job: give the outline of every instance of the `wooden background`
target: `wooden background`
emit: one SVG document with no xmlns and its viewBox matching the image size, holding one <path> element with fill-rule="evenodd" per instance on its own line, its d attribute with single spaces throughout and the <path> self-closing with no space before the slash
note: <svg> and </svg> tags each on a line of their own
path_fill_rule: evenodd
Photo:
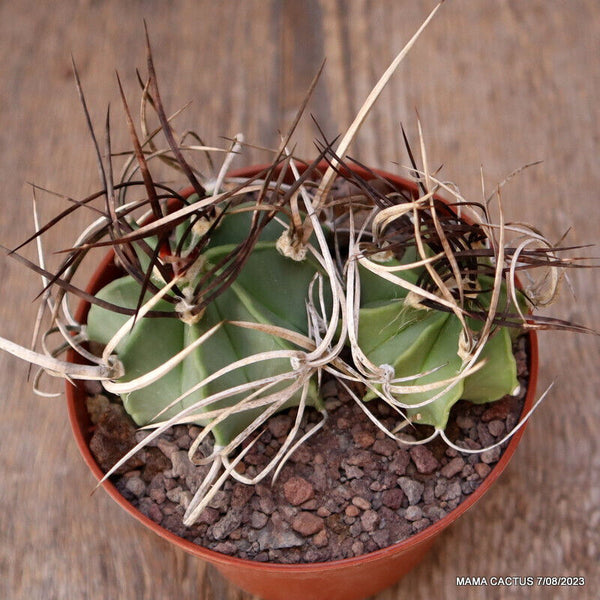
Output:
<svg viewBox="0 0 600 600">
<path fill-rule="evenodd" d="M 77 198 L 98 188 L 97 171 L 70 69 L 71 52 L 76 59 L 95 123 L 101 129 L 107 104 L 112 107 L 115 150 L 123 147 L 127 140 L 114 75 L 117 68 L 130 98 L 138 98 L 134 67 L 144 67 L 143 18 L 147 20 L 168 113 L 193 100 L 178 126 L 196 129 L 210 144 L 241 131 L 254 143 L 275 146 L 279 130 L 286 128 L 324 56 L 328 62 L 310 108 L 329 137 L 342 132 L 377 78 L 434 5 L 433 0 L 147 1 L 38 1 L 0 2 L 0 242 L 10 248 L 32 231 L 30 181 Z M 400 122 L 416 140 L 416 108 L 422 119 L 432 164 L 444 164 L 444 175 L 458 184 L 465 196 L 480 199 L 480 164 L 489 190 L 516 167 L 541 158 L 544 164 L 525 172 L 503 192 L 507 212 L 512 218 L 537 223 L 555 240 L 572 224 L 571 242 L 597 242 L 599 226 L 600 152 L 600 6 L 596 0 L 449 0 L 401 67 L 366 124 L 351 154 L 369 164 L 392 170 L 407 162 L 400 137 Z M 444 535 L 426 561 L 397 586 L 378 595 L 376 600 L 447 598 L 520 598 L 592 599 L 600 588 L 600 410 L 599 337 L 543 334 L 541 390 L 556 378 L 557 385 L 533 419 L 514 462 L 489 496 Z M 145 531 L 100 492 L 90 496 L 94 483 L 72 443 L 64 400 L 33 397 L 23 364 L 3 354 L 0 359 L 0 597 L 8 600 L 101 599 L 112 600 L 163 599 L 250 600 L 208 568 Z M 39 281 L 4 256 L 0 262 L 0 335 L 28 344 Z M 600 328 L 599 272 L 579 271 L 570 274 L 576 296 L 565 290 L 551 313 Z M 585 588 L 457 588 L 455 576 L 585 576 Z M 308 118 L 301 123 L 296 140 L 299 154 L 312 157 L 316 125 Z M 40 196 L 41 213 L 47 218 L 63 205 L 59 199 Z M 72 239 L 65 231 L 51 234 L 47 247 L 60 248 Z M 257 149 L 243 159 L 246 164 L 264 159 Z"/>
</svg>

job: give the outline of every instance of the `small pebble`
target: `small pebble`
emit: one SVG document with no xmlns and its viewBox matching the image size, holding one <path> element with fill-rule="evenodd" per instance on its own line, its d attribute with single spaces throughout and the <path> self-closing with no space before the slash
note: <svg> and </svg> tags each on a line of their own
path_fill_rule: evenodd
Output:
<svg viewBox="0 0 600 600">
<path fill-rule="evenodd" d="M 373 451 L 383 456 L 391 457 L 397 449 L 397 445 L 395 441 L 387 437 L 381 440 L 377 440 L 374 442 L 372 447 Z"/>
<path fill-rule="evenodd" d="M 302 511 L 296 515 L 292 521 L 292 528 L 303 536 L 309 536 L 315 534 L 324 527 L 324 520 L 313 513 L 306 511 Z"/>
<path fill-rule="evenodd" d="M 268 422 L 268 428 L 270 432 L 274 438 L 279 438 L 285 436 L 290 430 L 292 426 L 292 420 L 290 416 L 286 414 L 282 414 L 273 416 Z"/>
<path fill-rule="evenodd" d="M 465 466 L 465 462 L 463 458 L 458 456 L 451 460 L 440 470 L 440 474 L 444 477 L 449 479 L 457 474 L 462 471 L 463 467 Z"/>
<path fill-rule="evenodd" d="M 371 503 L 367 500 L 364 498 L 360 496 L 355 496 L 352 500 L 352 504 L 362 510 L 367 510 L 371 508 Z"/>
<path fill-rule="evenodd" d="M 405 496 L 404 492 L 398 488 L 393 488 L 388 490 L 383 491 L 381 496 L 382 504 L 393 510 L 397 510 L 402 506 L 402 502 Z"/>
<path fill-rule="evenodd" d="M 325 529 L 322 529 L 313 536 L 312 540 L 314 545 L 319 548 L 326 546 L 328 542 L 328 537 L 327 533 Z"/>
<path fill-rule="evenodd" d="M 483 452 L 482 452 L 480 456 L 483 463 L 490 464 L 496 462 L 500 457 L 502 451 L 500 447 L 495 447 L 491 449 Z"/>
<path fill-rule="evenodd" d="M 384 548 L 388 546 L 390 542 L 390 536 L 388 530 L 384 529 L 379 529 L 373 532 L 371 536 L 371 540 L 375 543 L 378 548 Z"/>
<path fill-rule="evenodd" d="M 488 429 L 491 435 L 495 437 L 501 437 L 505 432 L 505 426 L 503 421 L 497 419 L 490 421 L 487 425 Z"/>
<path fill-rule="evenodd" d="M 398 479 L 398 484 L 406 496 L 410 505 L 417 504 L 421 498 L 425 487 L 422 483 L 405 476 Z"/>
<path fill-rule="evenodd" d="M 421 519 L 413 522 L 412 526 L 414 531 L 419 532 L 423 530 L 428 527 L 431 523 L 430 519 L 424 518 Z"/>
<path fill-rule="evenodd" d="M 297 506 L 305 502 L 314 496 L 314 490 L 312 485 L 305 479 L 301 477 L 292 477 L 285 482 L 283 486 L 284 494 L 287 501 L 292 505 Z"/>
<path fill-rule="evenodd" d="M 126 488 L 137 497 L 141 497 L 146 491 L 146 485 L 139 475 L 135 477 L 131 477 L 127 478 L 126 484 Z"/>
<path fill-rule="evenodd" d="M 481 420 L 485 423 L 497 419 L 504 420 L 510 412 L 511 408 L 512 398 L 509 396 L 492 403 L 489 406 L 481 416 Z"/>
<path fill-rule="evenodd" d="M 425 445 L 418 445 L 412 447 L 409 452 L 412 460 L 417 468 L 418 472 L 424 474 L 431 473 L 439 467 L 439 463 L 431 451 Z"/>
<path fill-rule="evenodd" d="M 361 522 L 362 526 L 365 531 L 375 531 L 376 526 L 379 522 L 379 517 L 378 513 L 372 510 L 366 510 L 361 516 Z"/>
<path fill-rule="evenodd" d="M 359 539 L 352 544 L 352 551 L 354 556 L 359 556 L 363 554 L 364 552 L 364 544 Z"/>
<path fill-rule="evenodd" d="M 421 508 L 417 506 L 410 506 L 406 509 L 405 516 L 407 520 L 412 522 L 417 521 L 422 518 L 423 513 Z"/>
<path fill-rule="evenodd" d="M 488 464 L 481 462 L 483 463 L 477 463 L 474 467 L 475 472 L 478 474 L 481 479 L 483 479 L 490 473 L 491 469 L 491 468 Z"/>
<path fill-rule="evenodd" d="M 253 528 L 257 529 L 261 529 L 266 525 L 268 521 L 268 517 L 266 514 L 259 511 L 254 511 L 251 516 L 250 524 Z"/>
<path fill-rule="evenodd" d="M 357 432 L 353 433 L 353 439 L 355 444 L 359 447 L 364 449 L 368 448 L 374 444 L 375 440 L 375 436 L 370 432 L 361 430 Z"/>
</svg>

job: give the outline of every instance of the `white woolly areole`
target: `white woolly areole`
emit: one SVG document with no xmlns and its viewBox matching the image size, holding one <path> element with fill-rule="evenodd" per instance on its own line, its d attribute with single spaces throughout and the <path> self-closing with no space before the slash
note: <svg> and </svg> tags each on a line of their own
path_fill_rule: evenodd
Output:
<svg viewBox="0 0 600 600">
<path fill-rule="evenodd" d="M 192 226 L 192 231 L 196 236 L 201 237 L 205 235 L 216 220 L 222 211 L 221 207 L 213 207 L 215 214 L 213 218 L 200 217 Z"/>
<path fill-rule="evenodd" d="M 292 240 L 289 231 L 285 231 L 279 238 L 276 243 L 276 248 L 282 255 L 298 262 L 302 261 L 306 258 L 307 250 L 306 246 L 299 240 Z"/>
<path fill-rule="evenodd" d="M 370 258 L 371 260 L 379 263 L 383 263 L 388 262 L 395 258 L 394 253 L 390 250 L 385 249 L 385 246 L 390 244 L 386 242 L 383 248 L 378 252 L 371 255 Z"/>
<path fill-rule="evenodd" d="M 181 321 L 188 325 L 193 325 L 199 322 L 204 313 L 204 309 L 195 315 L 192 311 L 196 306 L 191 302 L 193 293 L 193 287 L 190 285 L 182 289 L 183 296 L 176 305 L 176 310 Z"/>
<path fill-rule="evenodd" d="M 411 290 L 409 290 L 405 298 L 404 303 L 408 307 L 420 310 L 431 310 L 430 308 L 422 304 L 423 296 Z"/>
</svg>

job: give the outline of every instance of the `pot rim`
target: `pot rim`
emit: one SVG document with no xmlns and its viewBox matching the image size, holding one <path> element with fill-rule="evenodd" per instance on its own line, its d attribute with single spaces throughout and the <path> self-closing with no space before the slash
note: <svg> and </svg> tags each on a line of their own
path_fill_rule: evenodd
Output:
<svg viewBox="0 0 600 600">
<path fill-rule="evenodd" d="M 403 553 L 437 536 L 480 499 L 504 471 L 515 452 L 526 427 L 526 422 L 510 439 L 500 458 L 478 488 L 454 509 L 441 519 L 419 532 L 379 550 L 354 557 L 324 562 L 287 564 L 257 561 L 226 555 L 196 544 L 172 533 L 144 515 L 121 495 L 109 479 L 99 485 L 127 512 L 152 531 L 188 553 L 214 564 L 250 568 L 258 572 L 290 572 L 307 573 L 321 571 L 332 571 L 354 565 L 381 560 L 388 556 Z M 66 382 L 66 394 L 69 420 L 79 451 L 98 482 L 104 474 L 88 447 L 89 431 L 84 431 L 82 424 L 85 392 L 82 387 Z M 539 354 L 537 334 L 531 329 L 528 333 L 529 343 L 528 360 L 529 380 L 521 416 L 528 413 L 534 404 L 539 370 Z M 417 183 L 394 174 L 378 169 L 369 170 L 359 166 L 353 166 L 351 170 L 363 177 L 370 178 L 372 174 L 382 177 L 417 194 Z M 94 293 L 102 286 L 98 283 L 114 266 L 114 254 L 111 250 L 104 257 L 89 282 L 87 291 Z M 255 165 L 230 171 L 228 177 L 250 177 L 270 165 Z M 76 319 L 80 322 L 86 319 L 89 303 L 81 300 L 76 312 Z M 181 191 L 182 196 L 189 196 L 194 190 L 190 187 Z M 68 360 L 76 360 L 76 353 L 70 349 Z M 319 169 L 324 171 L 328 163 L 320 163 Z"/>
</svg>

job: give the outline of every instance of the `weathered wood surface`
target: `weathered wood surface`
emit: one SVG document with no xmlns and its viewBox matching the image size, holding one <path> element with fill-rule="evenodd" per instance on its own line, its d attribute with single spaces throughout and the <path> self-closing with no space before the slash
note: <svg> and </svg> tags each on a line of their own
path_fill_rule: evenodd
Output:
<svg viewBox="0 0 600 600">
<path fill-rule="evenodd" d="M 127 143 L 114 73 L 117 68 L 131 97 L 137 94 L 134 67 L 144 67 L 143 19 L 147 19 L 166 106 L 173 111 L 192 99 L 178 126 L 193 128 L 212 144 L 241 130 L 251 142 L 272 147 L 291 119 L 322 59 L 328 62 L 310 108 L 329 137 L 344 130 L 373 83 L 430 10 L 434 2 L 406 0 L 190 2 L 28 1 L 0 3 L 0 242 L 11 248 L 32 231 L 30 181 L 77 198 L 97 187 L 97 170 L 71 75 L 70 53 L 77 61 L 93 117 L 100 128 L 110 101 L 116 149 Z M 596 0 L 498 0 L 454 0 L 447 2 L 385 91 L 351 152 L 359 160 L 388 169 L 407 162 L 400 137 L 400 123 L 416 140 L 416 108 L 422 120 L 432 165 L 444 163 L 444 176 L 456 182 L 467 197 L 480 198 L 480 163 L 489 189 L 517 167 L 542 158 L 543 164 L 525 172 L 502 194 L 507 213 L 517 220 L 536 221 L 556 240 L 573 223 L 572 242 L 596 242 L 599 230 L 600 82 L 600 6 Z M 377 600 L 447 598 L 596 598 L 600 584 L 600 404 L 599 337 L 543 334 L 541 390 L 556 378 L 557 385 L 534 417 L 514 462 L 489 496 L 444 535 L 426 561 L 398 585 L 378 595 Z M 72 441 L 63 400 L 34 398 L 23 365 L 3 354 L 0 358 L 2 420 L 0 424 L 0 597 L 8 599 L 250 599 L 201 563 L 172 548 L 136 524 L 101 492 L 90 495 L 94 484 Z M 0 262 L 0 334 L 26 345 L 30 335 L 39 281 L 5 257 Z M 575 300 L 566 288 L 553 313 L 600 327 L 600 279 L 597 272 L 572 272 Z M 455 576 L 586 576 L 585 588 L 457 588 Z M 298 152 L 310 158 L 317 129 L 309 117 L 299 127 Z M 42 216 L 47 218 L 64 203 L 55 197 L 39 195 Z M 52 233 L 48 246 L 61 247 L 71 238 Z M 263 159 L 259 150 L 249 152 L 247 162 Z"/>
</svg>

